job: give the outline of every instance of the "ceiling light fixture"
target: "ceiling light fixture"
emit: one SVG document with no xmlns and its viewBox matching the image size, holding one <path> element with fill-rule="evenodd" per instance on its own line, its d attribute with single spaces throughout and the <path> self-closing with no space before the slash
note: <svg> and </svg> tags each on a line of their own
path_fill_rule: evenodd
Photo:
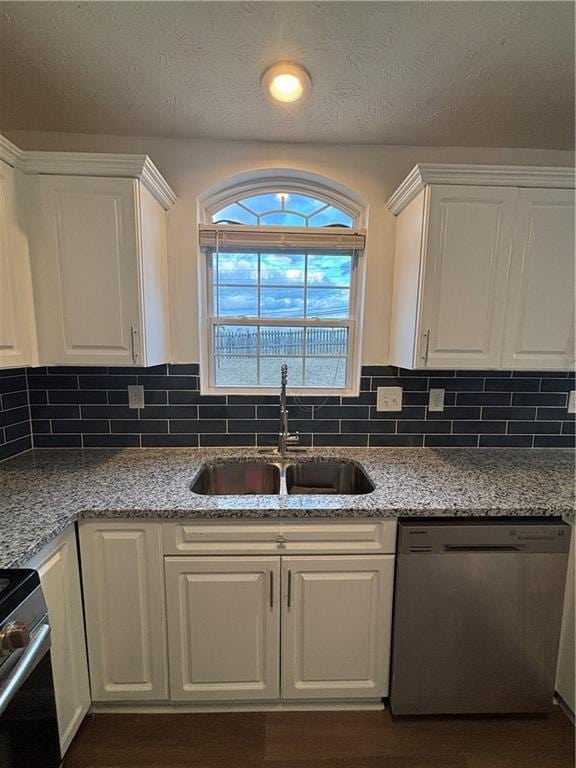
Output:
<svg viewBox="0 0 576 768">
<path fill-rule="evenodd" d="M 286 62 L 279 62 L 269 67 L 264 73 L 262 77 L 262 85 L 266 94 L 275 100 L 284 103 L 291 103 L 299 100 L 307 94 L 311 87 L 311 78 L 304 68 L 298 64 Z"/>
</svg>

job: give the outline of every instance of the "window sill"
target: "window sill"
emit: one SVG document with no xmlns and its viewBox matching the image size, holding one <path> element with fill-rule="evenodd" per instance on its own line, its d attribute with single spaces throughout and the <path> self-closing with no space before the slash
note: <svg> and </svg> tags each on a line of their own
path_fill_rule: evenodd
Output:
<svg viewBox="0 0 576 768">
<path fill-rule="evenodd" d="M 279 396 L 280 390 L 280 384 L 276 387 L 259 387 L 255 388 L 231 387 L 211 387 L 201 386 L 200 395 L 217 396 L 239 395 L 248 397 L 267 396 Z M 359 388 L 338 389 L 330 388 L 304 388 L 288 387 L 287 396 L 292 397 L 296 396 L 301 398 L 310 397 L 355 397 L 359 396 Z"/>
</svg>

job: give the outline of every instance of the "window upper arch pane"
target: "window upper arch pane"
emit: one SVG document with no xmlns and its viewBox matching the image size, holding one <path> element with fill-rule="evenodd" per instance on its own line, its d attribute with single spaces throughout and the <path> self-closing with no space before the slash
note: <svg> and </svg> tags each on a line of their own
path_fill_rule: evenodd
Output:
<svg viewBox="0 0 576 768">
<path fill-rule="evenodd" d="M 211 223 L 240 224 L 266 226 L 323 227 L 336 226 L 351 228 L 355 223 L 352 215 L 336 205 L 307 194 L 279 190 L 274 192 L 238 197 L 232 202 L 228 203 L 211 214 Z"/>
</svg>

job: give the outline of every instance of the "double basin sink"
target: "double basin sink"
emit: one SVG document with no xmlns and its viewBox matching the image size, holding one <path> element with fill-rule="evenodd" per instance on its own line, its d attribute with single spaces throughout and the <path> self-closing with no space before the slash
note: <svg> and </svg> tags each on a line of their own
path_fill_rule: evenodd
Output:
<svg viewBox="0 0 576 768">
<path fill-rule="evenodd" d="M 282 462 L 221 462 L 205 465 L 201 470 L 191 487 L 192 492 L 203 495 L 283 495 L 320 494 L 366 494 L 374 491 L 374 485 L 361 467 L 355 463 L 339 461 L 288 461 Z"/>
</svg>

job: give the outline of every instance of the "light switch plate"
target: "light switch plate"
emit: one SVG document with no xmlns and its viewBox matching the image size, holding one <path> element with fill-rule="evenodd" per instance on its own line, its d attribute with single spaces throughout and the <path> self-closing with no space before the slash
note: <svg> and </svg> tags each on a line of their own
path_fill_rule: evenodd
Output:
<svg viewBox="0 0 576 768">
<path fill-rule="evenodd" d="M 429 403 L 428 408 L 429 412 L 441 412 L 444 410 L 445 390 L 443 389 L 430 389 L 429 396 Z"/>
<path fill-rule="evenodd" d="M 572 390 L 569 394 L 568 401 L 567 412 L 570 413 L 576 413 L 576 391 Z"/>
<path fill-rule="evenodd" d="M 392 411 L 394 412 L 402 410 L 402 387 L 377 387 L 377 400 L 376 411 Z"/>
<path fill-rule="evenodd" d="M 144 408 L 144 389 L 142 385 L 128 385 L 128 407 L 132 409 L 137 409 Z"/>
</svg>

